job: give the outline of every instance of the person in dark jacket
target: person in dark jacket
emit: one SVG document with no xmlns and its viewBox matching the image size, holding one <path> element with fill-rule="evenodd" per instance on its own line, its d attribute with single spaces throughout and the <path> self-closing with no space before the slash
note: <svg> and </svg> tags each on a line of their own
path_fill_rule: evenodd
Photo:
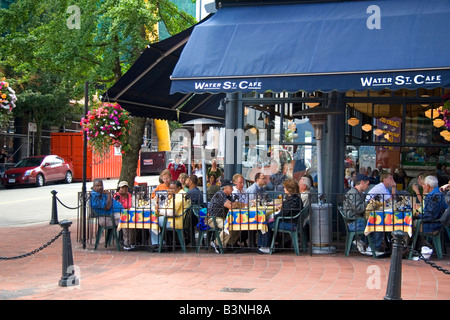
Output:
<svg viewBox="0 0 450 320">
<path fill-rule="evenodd" d="M 283 182 L 284 190 L 285 194 L 285 198 L 281 205 L 280 210 L 274 216 L 274 220 L 268 222 L 268 231 L 263 234 L 259 231 L 258 244 L 260 253 L 270 253 L 270 245 L 272 240 L 273 234 L 273 229 L 275 226 L 276 220 L 279 216 L 286 217 L 292 217 L 298 214 L 302 210 L 303 206 L 301 198 L 299 195 L 298 183 L 292 179 L 288 179 Z M 297 224 L 298 216 L 297 218 L 280 223 L 279 226 L 280 229 L 289 230 L 295 230 Z"/>
</svg>

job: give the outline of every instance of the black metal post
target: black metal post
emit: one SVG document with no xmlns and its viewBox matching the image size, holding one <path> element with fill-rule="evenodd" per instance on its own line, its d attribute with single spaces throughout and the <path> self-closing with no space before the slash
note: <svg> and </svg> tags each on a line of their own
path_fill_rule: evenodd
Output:
<svg viewBox="0 0 450 320">
<path fill-rule="evenodd" d="M 402 270 L 402 257 L 403 241 L 405 234 L 402 230 L 398 230 L 393 232 L 392 231 L 393 241 L 392 252 L 390 269 L 388 279 L 386 294 L 383 300 L 401 300 L 401 292 Z"/>
<path fill-rule="evenodd" d="M 63 229 L 63 248 L 62 257 L 63 261 L 62 266 L 62 276 L 59 282 L 59 286 L 64 287 L 79 285 L 79 281 L 76 277 L 74 268 L 72 251 L 70 235 L 69 227 L 71 226 L 72 222 L 68 220 L 64 220 L 59 224 Z"/>
<path fill-rule="evenodd" d="M 58 218 L 57 207 L 57 199 L 56 197 L 57 191 L 53 190 L 51 191 L 52 195 L 52 214 L 50 223 L 51 225 L 58 224 L 59 224 Z"/>
</svg>

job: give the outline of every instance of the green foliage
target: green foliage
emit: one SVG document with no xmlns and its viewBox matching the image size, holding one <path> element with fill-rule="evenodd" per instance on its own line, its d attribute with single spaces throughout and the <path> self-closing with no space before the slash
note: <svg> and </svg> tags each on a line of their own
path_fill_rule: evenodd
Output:
<svg viewBox="0 0 450 320">
<path fill-rule="evenodd" d="M 97 84 L 90 86 L 90 97 L 98 90 L 99 84 L 103 84 L 103 88 L 112 86 L 130 67 L 149 43 L 158 41 L 156 23 L 162 19 L 171 35 L 181 31 L 195 23 L 195 18 L 180 12 L 170 1 L 165 0 L 17 0 L 7 9 L 0 9 L 0 73 L 14 80 L 14 87 L 18 100 L 14 115 L 37 122 L 39 131 L 41 125 L 60 125 L 64 120 L 79 119 L 81 110 L 69 105 L 69 100 L 81 100 L 84 95 L 84 85 L 86 81 Z"/>
</svg>

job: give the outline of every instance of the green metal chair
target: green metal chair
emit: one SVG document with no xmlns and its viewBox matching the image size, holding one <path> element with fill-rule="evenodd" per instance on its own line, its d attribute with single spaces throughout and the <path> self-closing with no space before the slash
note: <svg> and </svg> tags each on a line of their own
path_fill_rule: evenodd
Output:
<svg viewBox="0 0 450 320">
<path fill-rule="evenodd" d="M 417 219 L 415 224 L 414 227 L 415 228 L 411 244 L 410 251 L 408 259 L 412 259 L 414 249 L 416 245 L 418 236 L 423 236 L 427 238 L 427 239 L 431 238 L 433 246 L 439 259 L 442 259 L 442 231 L 443 227 L 441 227 L 437 233 L 433 233 L 421 232 L 420 230 L 422 225 L 426 223 L 435 223 L 440 222 L 440 220 L 430 221 L 425 221 L 422 219 Z"/>
<path fill-rule="evenodd" d="M 175 232 L 178 237 L 183 253 L 186 253 L 186 247 L 185 242 L 184 231 L 189 229 L 189 225 L 185 222 L 190 219 L 190 215 L 192 211 L 191 207 L 187 207 L 181 215 L 169 216 L 164 216 L 163 224 L 161 232 L 159 235 L 159 248 L 158 252 L 161 253 L 162 249 L 163 242 L 166 230 L 169 230 L 173 231 L 173 228 L 167 227 L 167 223 L 168 219 L 173 219 L 179 217 L 183 217 L 183 228 L 179 229 L 175 228 Z"/>
<path fill-rule="evenodd" d="M 275 246 L 276 237 L 279 231 L 281 233 L 286 233 L 290 235 L 294 249 L 296 255 L 300 255 L 299 246 L 299 238 L 298 236 L 299 232 L 303 233 L 302 230 L 304 221 L 305 221 L 309 214 L 309 207 L 305 207 L 298 213 L 292 217 L 288 216 L 283 216 L 285 217 L 280 216 L 276 218 L 275 225 L 273 231 L 273 235 L 271 244 L 270 249 L 270 254 L 272 254 Z M 295 227 L 290 230 L 280 229 L 279 226 L 281 222 L 289 222 L 297 218 L 297 222 Z M 300 237 L 303 239 L 303 236 Z"/>
<path fill-rule="evenodd" d="M 345 257 L 346 256 L 348 256 L 353 243 L 353 241 L 356 237 L 364 235 L 364 231 L 350 231 L 348 226 L 350 222 L 355 222 L 359 220 L 361 220 L 367 223 L 367 219 L 360 217 L 362 218 L 349 219 L 346 217 L 343 211 L 343 207 L 338 205 L 338 209 L 343 220 L 345 225 L 346 231 Z M 368 236 L 369 247 L 371 248 L 372 252 L 372 256 L 376 258 L 376 254 L 374 246 L 372 240 L 370 236 Z"/>
<path fill-rule="evenodd" d="M 115 220 L 113 215 L 111 215 L 112 225 L 113 226 L 100 226 L 100 224 L 98 224 L 97 234 L 96 239 L 95 246 L 94 250 L 97 250 L 100 240 L 101 237 L 104 231 L 106 232 L 105 239 L 105 248 L 111 244 L 112 237 L 114 238 L 116 245 L 118 251 L 120 251 L 120 245 L 119 238 L 117 230 L 117 226 L 115 224 Z M 109 216 L 97 216 L 98 219 L 103 219 Z"/>
<path fill-rule="evenodd" d="M 201 219 L 205 219 L 205 223 L 207 224 L 206 219 L 209 218 L 213 220 L 213 224 L 214 226 L 215 227 L 204 230 L 199 230 L 198 243 L 197 241 L 196 253 L 200 253 L 199 252 L 204 235 L 206 234 L 207 239 L 211 238 L 210 237 L 210 233 L 214 232 L 216 238 L 218 243 L 220 254 L 224 254 L 223 246 L 220 237 L 220 233 L 223 229 L 218 228 L 215 216 L 211 216 L 207 217 L 206 215 L 202 215 L 202 211 L 200 210 L 196 212 L 194 210 L 194 214 L 198 214 L 198 218 L 200 222 Z M 205 244 L 208 249 L 209 244 L 208 240 L 206 244 Z"/>
</svg>

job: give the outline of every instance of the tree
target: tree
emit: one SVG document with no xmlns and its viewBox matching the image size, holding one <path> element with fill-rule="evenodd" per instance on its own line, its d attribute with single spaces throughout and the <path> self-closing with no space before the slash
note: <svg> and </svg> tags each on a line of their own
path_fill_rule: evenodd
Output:
<svg viewBox="0 0 450 320">
<path fill-rule="evenodd" d="M 77 0 L 75 6 L 72 0 L 16 0 L 9 8 L 0 10 L 0 33 L 2 40 L 0 47 L 0 68 L 8 77 L 16 80 L 16 93 L 23 94 L 24 103 L 27 107 L 20 108 L 21 112 L 32 112 L 35 117 L 50 117 L 50 112 L 40 113 L 44 99 L 49 98 L 48 91 L 38 90 L 46 79 L 58 79 L 53 84 L 54 92 L 67 92 L 66 98 L 79 99 L 83 97 L 85 81 L 97 84 L 101 83 L 108 87 L 118 80 L 139 56 L 141 52 L 149 42 L 158 41 L 156 23 L 160 20 L 164 21 L 169 32 L 174 34 L 196 23 L 194 18 L 181 12 L 168 0 Z M 130 142 L 134 147 L 130 153 L 124 154 L 121 178 L 133 181 L 137 171 L 132 172 L 131 167 L 136 166 L 140 147 L 137 143 L 143 134 L 145 120 L 133 119 L 135 124 Z M 91 97 L 95 92 L 95 86 L 90 85 Z M 50 101 L 57 101 L 56 95 Z M 52 108 L 60 108 L 59 103 Z M 46 119 L 41 123 L 49 123 Z"/>
</svg>

